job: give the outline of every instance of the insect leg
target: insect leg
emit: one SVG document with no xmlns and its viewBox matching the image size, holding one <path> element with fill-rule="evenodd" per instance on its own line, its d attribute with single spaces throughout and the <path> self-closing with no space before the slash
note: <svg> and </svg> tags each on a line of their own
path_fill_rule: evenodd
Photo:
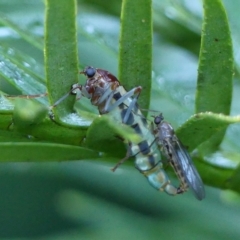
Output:
<svg viewBox="0 0 240 240">
<path fill-rule="evenodd" d="M 138 95 L 137 95 L 138 97 L 140 93 L 142 89 L 142 87 L 138 86 L 140 87 L 136 87 L 131 90 L 125 94 L 114 103 L 114 104 L 106 106 L 106 111 L 110 112 L 113 109 L 117 107 L 121 104 L 128 98 L 132 97 L 133 95 L 137 93 Z M 128 109 L 130 109 L 127 112 L 129 117 L 129 115 L 130 113 L 135 105 L 135 104 L 137 100 L 137 99 L 132 101 L 134 102 L 131 104 L 130 105 Z M 131 106 L 131 110 L 130 108 Z M 129 111 L 129 114 L 128 112 Z"/>
<path fill-rule="evenodd" d="M 141 86 L 139 89 L 139 87 L 135 90 L 134 94 L 136 94 L 137 92 L 137 94 L 132 100 L 125 114 L 123 119 L 123 123 L 127 123 L 130 115 L 133 109 L 135 108 L 137 101 L 142 89 Z"/>
<path fill-rule="evenodd" d="M 112 90 L 111 87 L 111 86 L 110 84 L 106 90 L 104 90 L 104 92 L 100 98 L 99 97 L 98 104 L 100 104 L 107 99 L 106 103 L 105 104 L 104 112 L 108 112 L 108 107 L 110 103 L 111 99 L 112 100 L 114 93 L 115 95 L 116 90 Z"/>
<path fill-rule="evenodd" d="M 76 95 L 76 100 L 79 100 L 82 96 L 83 95 L 87 97 L 89 97 L 89 95 L 85 88 L 81 85 L 77 84 L 73 84 L 71 90 L 56 101 L 54 104 L 50 106 L 50 110 L 51 110 L 59 104 L 64 100 L 70 95 L 72 94 Z"/>
<path fill-rule="evenodd" d="M 55 102 L 54 104 L 49 107 L 50 109 L 50 110 L 54 108 L 55 107 L 64 100 L 70 95 L 72 91 L 69 91 L 68 93 L 64 95 Z"/>
<path fill-rule="evenodd" d="M 122 164 L 131 157 L 132 157 L 131 146 L 132 144 L 129 142 L 127 150 L 126 156 L 122 159 L 111 169 L 113 172 Z"/>
<path fill-rule="evenodd" d="M 115 93 L 115 91 L 112 91 L 110 88 L 108 89 L 107 90 L 99 100 L 98 102 L 99 104 L 105 100 L 103 97 L 106 97 L 104 98 L 108 97 L 108 98 L 105 104 L 103 111 L 100 113 L 104 114 L 107 113 L 111 110 L 115 108 L 110 108 L 110 103 Z M 107 92 L 108 94 L 108 95 L 106 94 Z"/>
</svg>

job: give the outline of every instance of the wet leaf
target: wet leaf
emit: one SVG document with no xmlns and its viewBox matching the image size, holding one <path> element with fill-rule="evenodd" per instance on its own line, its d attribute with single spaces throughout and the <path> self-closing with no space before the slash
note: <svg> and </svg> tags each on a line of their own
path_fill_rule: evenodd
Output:
<svg viewBox="0 0 240 240">
<path fill-rule="evenodd" d="M 199 113 L 194 115 L 188 120 L 177 130 L 177 134 L 179 138 L 188 149 L 190 151 L 191 151 L 210 138 L 215 134 L 216 134 L 224 129 L 230 124 L 236 123 L 240 123 L 240 116 L 232 117 L 221 114 L 217 114 L 209 112 L 205 112 L 207 113 Z"/>
</svg>

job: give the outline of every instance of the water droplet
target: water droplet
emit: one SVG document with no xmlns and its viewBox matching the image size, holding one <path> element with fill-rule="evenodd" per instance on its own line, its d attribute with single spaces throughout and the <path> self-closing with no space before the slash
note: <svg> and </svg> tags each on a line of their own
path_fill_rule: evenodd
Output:
<svg viewBox="0 0 240 240">
<path fill-rule="evenodd" d="M 79 115 L 75 113 L 70 113 L 72 114 L 69 114 L 61 118 L 61 122 L 62 121 L 68 124 L 79 126 L 91 126 L 89 125 L 93 122 L 92 121 L 88 119 L 84 119 L 79 116 Z"/>
<path fill-rule="evenodd" d="M 156 82 L 161 86 L 163 86 L 165 82 L 165 78 L 161 75 L 160 75 L 156 77 Z"/>
<path fill-rule="evenodd" d="M 10 55 L 14 55 L 15 53 L 15 51 L 11 48 L 10 47 L 7 51 L 8 54 Z"/>
<path fill-rule="evenodd" d="M 25 62 L 23 62 L 23 65 L 26 67 L 30 68 L 31 66 L 29 63 Z"/>
<path fill-rule="evenodd" d="M 13 103 L 3 96 L 0 95 L 0 109 L 3 110 L 8 110 L 12 111 L 14 108 L 14 107 Z"/>
</svg>

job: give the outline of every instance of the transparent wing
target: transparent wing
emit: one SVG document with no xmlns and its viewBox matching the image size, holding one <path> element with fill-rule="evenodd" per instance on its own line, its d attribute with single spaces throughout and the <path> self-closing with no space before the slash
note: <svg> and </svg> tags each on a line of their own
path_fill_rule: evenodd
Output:
<svg viewBox="0 0 240 240">
<path fill-rule="evenodd" d="M 174 162 L 182 172 L 190 189 L 191 189 L 195 196 L 198 200 L 202 200 L 205 196 L 205 194 L 204 185 L 200 176 L 194 165 L 190 156 L 186 149 L 184 147 L 179 140 L 175 140 L 177 141 L 172 142 L 172 146 L 168 146 L 172 148 L 172 157 Z"/>
</svg>

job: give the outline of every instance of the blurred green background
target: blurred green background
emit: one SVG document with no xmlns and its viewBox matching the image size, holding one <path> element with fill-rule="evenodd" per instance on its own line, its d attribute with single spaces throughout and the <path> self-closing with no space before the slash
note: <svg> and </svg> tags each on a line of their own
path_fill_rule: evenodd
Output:
<svg viewBox="0 0 240 240">
<path fill-rule="evenodd" d="M 190 192 L 176 197 L 170 197 L 151 188 L 144 177 L 130 164 L 122 166 L 114 173 L 110 172 L 111 165 L 105 162 L 85 161 L 50 163 L 15 163 L 1 164 L 0 173 L 0 239 L 187 239 L 238 239 L 240 235 L 239 223 L 240 207 L 239 196 L 234 193 L 206 187 L 206 199 L 201 202 L 197 201 Z M 197 72 L 198 55 L 200 44 L 202 9 L 201 1 L 166 0 L 162 1 L 153 1 L 154 16 L 153 83 L 151 109 L 159 110 L 160 103 L 166 119 L 176 128 L 194 113 L 194 103 Z M 21 65 L 29 75 L 40 79 L 44 79 L 43 51 L 41 47 L 43 43 L 44 3 L 39 0 L 30 1 L 22 0 L 0 0 L 1 23 L 0 28 L 0 50 Z M 81 0 L 79 4 L 77 17 L 78 29 L 80 68 L 86 65 L 90 65 L 109 70 L 117 76 L 117 62 L 121 1 Z M 232 114 L 239 114 L 240 110 L 239 101 L 239 43 L 240 37 L 238 19 L 239 0 L 233 1 L 223 0 L 229 18 L 233 39 L 236 70 L 235 75 Z M 239 153 L 240 144 L 239 138 L 240 130 L 238 125 L 232 125 L 229 129 L 223 144 L 223 148 Z M 13 88 L 1 77 L 0 82 L 0 89 L 10 94 L 20 94 L 19 89 Z M 224 165 L 227 159 L 217 158 L 215 164 Z M 22 74 L 12 71 L 12 75 Z M 3 20 L 10 20 L 11 24 Z"/>
</svg>

